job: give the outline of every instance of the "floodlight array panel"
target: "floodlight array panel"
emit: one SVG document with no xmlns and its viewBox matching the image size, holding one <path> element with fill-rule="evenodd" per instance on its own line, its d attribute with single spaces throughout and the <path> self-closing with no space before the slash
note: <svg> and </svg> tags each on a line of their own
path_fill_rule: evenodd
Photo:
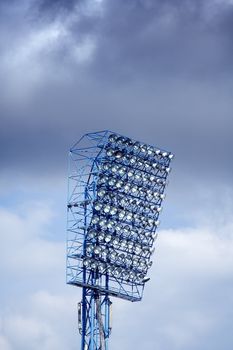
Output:
<svg viewBox="0 0 233 350">
<path fill-rule="evenodd" d="M 158 219 L 161 208 L 171 158 L 171 154 L 107 131 L 87 134 L 71 149 L 70 156 L 68 212 L 67 235 L 67 282 L 74 285 L 90 287 L 105 293 L 134 301 L 140 300 L 142 296 L 146 274 L 151 264 L 150 258 L 153 250 L 153 244 L 156 237 L 156 230 L 159 223 Z"/>
</svg>

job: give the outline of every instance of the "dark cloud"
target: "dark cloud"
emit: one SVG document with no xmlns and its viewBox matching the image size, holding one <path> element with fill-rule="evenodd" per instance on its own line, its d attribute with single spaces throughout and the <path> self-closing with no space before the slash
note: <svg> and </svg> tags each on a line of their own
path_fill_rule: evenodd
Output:
<svg viewBox="0 0 233 350">
<path fill-rule="evenodd" d="M 40 10 L 41 8 L 41 11 L 48 11 L 52 13 L 55 12 L 55 13 L 61 9 L 64 9 L 68 11 L 73 10 L 74 6 L 81 1 L 75 0 L 66 1 L 64 0 L 38 0 L 35 5 L 37 5 Z"/>
<path fill-rule="evenodd" d="M 13 17 L 9 23 L 9 36 L 12 40 L 12 53 L 7 61 L 7 74 L 3 72 L 2 96 L 7 93 L 7 99 L 1 101 L 1 160 L 3 168 L 7 171 L 39 175 L 41 171 L 49 176 L 60 173 L 65 174 L 67 150 L 84 132 L 111 129 L 144 141 L 173 151 L 177 156 L 174 164 L 173 181 L 175 190 L 174 200 L 178 190 L 182 195 L 181 201 L 197 207 L 203 188 L 219 189 L 224 183 L 231 187 L 233 168 L 231 162 L 232 136 L 232 93 L 233 87 L 230 37 L 232 32 L 231 20 L 232 9 L 231 5 L 212 5 L 206 1 L 105 1 L 89 8 L 89 2 L 74 2 L 67 7 L 63 1 L 31 3 L 25 11 L 17 12 L 18 31 L 14 36 Z M 30 10 L 35 15 L 35 9 L 40 9 L 40 19 L 31 24 Z M 15 85 L 18 93 L 24 92 L 25 102 L 19 103 L 15 96 Z M 9 51 L 6 34 L 2 47 L 4 55 Z M 12 89 L 7 89 L 8 79 L 12 79 Z M 188 194 L 194 187 L 198 196 Z M 27 33 L 29 29 L 34 36 L 28 40 Z M 60 8 L 65 15 L 61 19 L 60 12 Z M 58 14 L 55 20 L 50 14 Z"/>
<path fill-rule="evenodd" d="M 192 1 L 158 1 L 154 2 L 132 1 L 111 1 L 106 4 L 104 21 L 102 22 L 98 48 L 93 71 L 103 78 L 116 77 L 127 80 L 140 77 L 155 80 L 160 76 L 191 77 L 195 79 L 211 78 L 212 74 L 216 77 L 232 70 L 232 64 L 229 60 L 229 51 L 232 47 L 231 37 L 232 7 L 224 7 L 212 8 L 209 2 Z"/>
</svg>

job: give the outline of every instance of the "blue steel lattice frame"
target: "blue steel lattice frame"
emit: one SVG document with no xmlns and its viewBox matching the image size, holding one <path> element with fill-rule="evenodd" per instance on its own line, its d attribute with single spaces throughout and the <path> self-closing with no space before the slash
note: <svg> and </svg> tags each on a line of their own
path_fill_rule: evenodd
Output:
<svg viewBox="0 0 233 350">
<path fill-rule="evenodd" d="M 102 131 L 84 135 L 70 150 L 67 233 L 67 284 L 83 287 L 82 312 L 82 349 L 98 349 L 107 348 L 107 340 L 110 334 L 109 315 L 110 295 L 133 301 L 141 300 L 148 270 L 152 263 L 150 259 L 154 249 L 153 245 L 157 235 L 158 218 L 160 213 L 167 176 L 170 170 L 169 165 L 173 155 L 169 152 L 147 145 L 108 131 Z M 103 316 L 105 321 L 101 325 Z"/>
<path fill-rule="evenodd" d="M 81 306 L 81 325 L 80 329 L 81 339 L 81 350 L 97 350 L 101 349 L 108 350 L 108 340 L 111 333 L 111 302 L 109 298 L 107 293 L 102 295 L 97 291 L 90 288 L 83 287 L 83 290 Z"/>
</svg>

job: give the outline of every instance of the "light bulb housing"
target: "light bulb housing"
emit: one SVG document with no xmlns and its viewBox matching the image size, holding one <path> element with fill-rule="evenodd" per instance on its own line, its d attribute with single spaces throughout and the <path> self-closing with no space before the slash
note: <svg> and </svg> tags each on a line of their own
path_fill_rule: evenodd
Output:
<svg viewBox="0 0 233 350">
<path fill-rule="evenodd" d="M 70 150 L 70 172 L 69 179 L 67 242 L 67 283 L 79 286 L 87 286 L 121 298 L 136 301 L 141 299 L 143 290 L 151 264 L 150 256 L 154 253 L 154 243 L 157 236 L 157 229 L 163 201 L 165 197 L 164 193 L 167 183 L 167 178 L 171 168 L 170 164 L 173 154 L 161 149 L 109 131 L 85 134 Z"/>
</svg>

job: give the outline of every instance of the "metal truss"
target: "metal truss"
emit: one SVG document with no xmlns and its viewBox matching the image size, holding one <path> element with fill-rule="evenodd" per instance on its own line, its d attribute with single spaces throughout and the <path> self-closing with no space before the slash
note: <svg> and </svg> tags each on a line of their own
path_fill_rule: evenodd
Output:
<svg viewBox="0 0 233 350">
<path fill-rule="evenodd" d="M 81 335 L 81 350 L 108 350 L 108 341 L 111 331 L 111 302 L 109 298 L 107 293 L 102 295 L 96 290 L 84 287 L 83 290 L 82 302 L 78 304 L 79 326 L 79 331 Z"/>
<path fill-rule="evenodd" d="M 104 157 L 104 147 L 111 132 L 107 131 L 90 133 L 83 136 L 70 150 L 69 175 L 69 185 L 67 232 L 67 283 L 73 285 L 81 287 L 90 287 L 103 293 L 107 292 L 110 295 L 133 301 L 139 301 L 142 297 L 144 286 L 143 284 L 129 283 L 107 274 L 99 276 L 96 280 L 93 280 L 93 274 L 87 271 L 83 266 L 83 259 L 86 254 L 86 246 L 88 242 L 87 233 L 93 214 L 93 203 L 96 198 L 97 190 L 97 184 L 99 177 L 101 167 Z"/>
<path fill-rule="evenodd" d="M 171 153 L 146 145 L 107 131 L 102 131 L 84 135 L 70 150 L 67 216 L 67 267 L 66 271 L 67 283 L 75 286 L 82 287 L 82 300 L 78 305 L 79 331 L 81 335 L 81 350 L 108 350 L 108 341 L 111 331 L 111 302 L 109 297 L 113 296 L 134 302 L 142 299 L 145 282 L 147 282 L 146 274 L 152 263 L 150 258 L 154 251 L 153 245 L 157 236 L 156 232 L 159 221 L 158 220 L 165 189 L 167 175 L 170 170 L 169 163 L 173 156 Z M 114 137 L 125 146 L 114 145 Z M 140 151 L 134 151 L 132 145 Z"/>
</svg>

